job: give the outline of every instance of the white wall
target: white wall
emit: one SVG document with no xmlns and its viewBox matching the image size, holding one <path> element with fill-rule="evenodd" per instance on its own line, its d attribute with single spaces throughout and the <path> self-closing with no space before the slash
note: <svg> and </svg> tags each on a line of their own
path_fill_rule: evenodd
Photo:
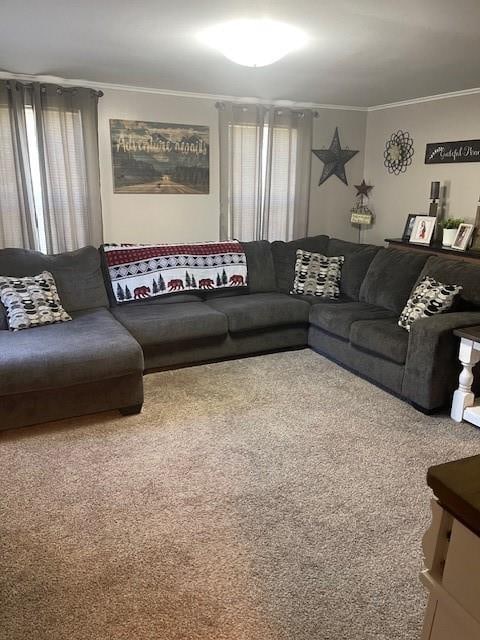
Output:
<svg viewBox="0 0 480 640">
<path fill-rule="evenodd" d="M 407 215 L 411 213 L 428 213 L 430 183 L 437 180 L 447 187 L 447 197 L 445 203 L 445 215 L 462 218 L 470 222 L 474 220 L 480 189 L 480 163 L 425 165 L 424 160 L 426 143 L 480 138 L 480 94 L 467 96 L 454 97 L 368 112 L 365 163 L 365 180 L 374 186 L 371 194 L 370 203 L 376 215 L 376 222 L 371 229 L 364 232 L 364 241 L 379 244 L 387 237 L 401 237 Z M 413 161 L 404 174 L 397 176 L 388 173 L 383 163 L 383 154 L 386 140 L 398 129 L 407 130 L 414 139 L 414 154 Z"/>
<path fill-rule="evenodd" d="M 105 242 L 164 242 L 216 240 L 219 233 L 219 173 L 218 116 L 214 99 L 190 98 L 143 92 L 106 89 L 99 103 L 99 143 L 101 186 Z M 123 119 L 203 125 L 210 126 L 210 194 L 203 195 L 114 194 L 110 142 L 109 119 Z M 334 176 L 318 187 L 323 165 L 316 157 L 312 157 L 312 175 L 308 234 L 325 233 L 346 239 L 356 239 L 356 232 L 349 223 L 349 211 L 354 201 L 354 184 L 361 180 L 363 173 L 366 113 L 357 111 L 320 109 L 318 118 L 314 118 L 313 148 L 329 147 L 336 126 L 338 126 L 342 146 L 359 149 L 359 153 L 346 165 L 349 188 Z"/>
<path fill-rule="evenodd" d="M 153 242 L 198 241 L 219 239 L 219 183 L 218 116 L 213 99 L 182 97 L 151 93 L 108 89 L 99 102 L 99 132 L 100 164 L 105 241 L 114 242 Z M 319 115 L 314 120 L 313 149 L 328 148 L 337 125 L 342 146 L 360 151 L 346 166 L 348 188 L 334 175 L 319 187 L 318 183 L 324 164 L 313 155 L 312 162 L 308 235 L 323 233 L 347 240 L 358 241 L 358 229 L 350 224 L 350 210 L 355 201 L 355 185 L 364 177 L 374 187 L 371 193 L 370 204 L 376 216 L 375 224 L 362 232 L 362 241 L 381 244 L 385 238 L 401 236 L 407 214 L 428 212 L 430 183 L 436 179 L 448 188 L 444 214 L 473 221 L 480 192 L 480 163 L 452 165 L 424 165 L 425 144 L 429 142 L 480 138 L 480 95 L 476 94 L 366 112 L 335 109 L 318 109 Z M 204 195 L 113 194 L 109 124 L 110 118 L 196 124 L 210 126 L 210 194 Z M 388 173 L 383 164 L 385 143 L 390 134 L 399 129 L 407 130 L 413 138 L 415 151 L 412 164 L 405 173 L 397 176 Z"/>
<path fill-rule="evenodd" d="M 330 236 L 352 241 L 358 241 L 358 227 L 353 227 L 350 223 L 350 210 L 354 204 L 356 191 L 353 185 L 361 182 L 363 176 L 367 112 L 330 109 L 321 109 L 317 118 L 314 119 L 313 140 L 313 149 L 329 148 L 336 127 L 338 127 L 341 147 L 347 147 L 360 151 L 345 165 L 348 187 L 335 176 L 330 177 L 320 187 L 318 184 L 324 165 L 316 156 L 312 156 L 312 164 L 310 198 L 309 224 L 308 231 L 309 235 L 324 233 Z"/>
<path fill-rule="evenodd" d="M 106 242 L 172 242 L 217 240 L 219 235 L 219 168 L 218 145 L 218 116 L 214 100 L 179 97 L 160 94 L 119 90 L 106 90 L 99 102 L 99 147 L 104 236 Z M 109 119 L 122 119 L 185 124 L 205 125 L 210 127 L 210 191 L 209 195 L 185 194 L 114 194 L 110 142 Z"/>
</svg>

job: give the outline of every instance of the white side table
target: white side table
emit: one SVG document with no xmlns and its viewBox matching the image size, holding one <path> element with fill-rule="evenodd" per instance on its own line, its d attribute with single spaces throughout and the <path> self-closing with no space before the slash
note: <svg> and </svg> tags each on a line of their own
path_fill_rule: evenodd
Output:
<svg viewBox="0 0 480 640">
<path fill-rule="evenodd" d="M 421 640 L 479 640 L 480 634 L 480 455 L 431 467 L 427 471 L 427 482 L 437 498 L 432 501 L 432 522 L 423 539 L 424 569 L 421 574 L 421 581 L 429 592 L 429 597 Z"/>
<path fill-rule="evenodd" d="M 465 420 L 480 428 L 480 399 L 476 402 L 475 397 L 471 389 L 474 378 L 472 370 L 475 365 L 480 361 L 480 326 L 476 326 L 455 330 L 454 333 L 461 338 L 459 353 L 459 359 L 463 367 L 459 377 L 459 387 L 454 393 L 451 410 L 451 415 L 452 419 L 458 422 Z"/>
</svg>

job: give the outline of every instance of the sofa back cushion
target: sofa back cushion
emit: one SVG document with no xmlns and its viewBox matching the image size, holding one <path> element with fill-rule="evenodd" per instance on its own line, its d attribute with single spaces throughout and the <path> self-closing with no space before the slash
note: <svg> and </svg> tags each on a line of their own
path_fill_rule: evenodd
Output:
<svg viewBox="0 0 480 640">
<path fill-rule="evenodd" d="M 44 271 L 50 272 L 54 278 L 62 305 L 68 313 L 81 310 L 108 306 L 108 299 L 101 271 L 99 252 L 96 248 L 89 246 L 75 251 L 52 255 L 46 255 L 35 251 L 13 248 L 0 250 L 0 275 L 18 277 L 34 276 Z M 0 327 L 2 323 L 0 319 Z"/>
<path fill-rule="evenodd" d="M 105 287 L 107 294 L 110 307 L 134 305 L 160 304 L 176 302 L 186 302 L 193 301 L 197 302 L 202 300 L 202 294 L 199 292 L 193 293 L 189 291 L 187 293 L 181 292 L 174 292 L 160 296 L 147 298 L 143 300 L 132 300 L 119 305 L 114 294 L 104 251 L 102 245 L 99 249 L 101 268 Z"/>
<path fill-rule="evenodd" d="M 275 272 L 273 259 L 270 242 L 263 240 L 259 241 L 241 242 L 245 252 L 248 272 L 248 293 L 260 293 L 273 292 L 277 290 Z"/>
<path fill-rule="evenodd" d="M 3 306 L 3 305 L 0 304 L 0 330 L 7 330 L 8 328 L 8 324 L 6 314 L 6 312 Z"/>
<path fill-rule="evenodd" d="M 329 237 L 325 235 L 316 236 L 299 239 L 288 242 L 280 241 L 275 241 L 271 244 L 277 287 L 280 292 L 288 293 L 292 290 L 295 276 L 296 250 L 300 249 L 315 253 L 326 255 Z"/>
<path fill-rule="evenodd" d="M 400 315 L 429 255 L 408 251 L 382 248 L 377 252 L 368 269 L 360 289 L 359 300 L 382 307 Z"/>
<path fill-rule="evenodd" d="M 215 289 L 210 291 L 206 290 L 201 293 L 203 299 L 208 300 L 249 294 L 252 293 L 267 293 L 277 291 L 275 273 L 270 243 L 265 240 L 256 241 L 240 242 L 245 253 L 247 268 L 247 287 L 231 287 L 224 289 Z"/>
<path fill-rule="evenodd" d="M 358 301 L 360 289 L 368 269 L 373 259 L 379 250 L 379 246 L 364 244 L 358 244 L 333 238 L 330 237 L 327 248 L 327 255 L 332 257 L 337 256 L 344 256 L 340 284 L 340 293 L 345 296 L 354 300 Z"/>
<path fill-rule="evenodd" d="M 458 298 L 458 303 L 455 304 L 455 308 L 459 310 L 472 310 L 480 308 L 480 264 L 469 263 L 462 260 L 451 259 L 438 256 L 430 256 L 426 262 L 419 276 L 419 280 L 423 279 L 425 276 L 429 276 L 446 284 L 463 286 Z"/>
</svg>

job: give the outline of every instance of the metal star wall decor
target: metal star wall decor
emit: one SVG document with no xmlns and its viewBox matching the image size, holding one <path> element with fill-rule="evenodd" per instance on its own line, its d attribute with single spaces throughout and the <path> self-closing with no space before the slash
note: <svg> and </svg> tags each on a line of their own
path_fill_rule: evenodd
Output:
<svg viewBox="0 0 480 640">
<path fill-rule="evenodd" d="M 357 192 L 356 197 L 360 196 L 364 196 L 368 198 L 369 193 L 373 186 L 366 183 L 364 179 L 363 178 L 361 184 L 357 185 L 354 185 Z"/>
<path fill-rule="evenodd" d="M 345 169 L 345 164 L 357 154 L 358 150 L 341 149 L 339 137 L 337 126 L 331 143 L 329 149 L 311 150 L 324 164 L 323 171 L 319 181 L 319 186 L 323 184 L 330 176 L 335 175 L 346 185 L 348 185 Z"/>
</svg>

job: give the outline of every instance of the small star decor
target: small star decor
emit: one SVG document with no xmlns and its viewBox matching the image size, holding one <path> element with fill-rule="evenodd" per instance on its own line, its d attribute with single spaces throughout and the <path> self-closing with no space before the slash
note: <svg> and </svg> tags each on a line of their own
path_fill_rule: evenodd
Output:
<svg viewBox="0 0 480 640">
<path fill-rule="evenodd" d="M 368 197 L 370 190 L 374 187 L 366 184 L 364 179 L 362 179 L 362 181 L 360 185 L 354 185 L 356 190 L 357 190 L 356 197 L 363 196 Z"/>
<path fill-rule="evenodd" d="M 321 186 L 327 179 L 333 175 L 337 176 L 345 185 L 348 185 L 345 169 L 346 163 L 352 159 L 358 152 L 358 150 L 350 150 L 346 148 L 342 150 L 337 126 L 329 149 L 312 150 L 313 154 L 321 160 L 324 164 L 323 171 L 320 178 L 318 186 Z"/>
<path fill-rule="evenodd" d="M 368 185 L 363 178 L 360 185 L 354 185 L 357 192 L 355 196 L 357 201 L 350 211 L 351 213 L 351 223 L 355 225 L 359 225 L 359 243 L 360 241 L 360 231 L 361 225 L 371 225 L 373 222 L 373 214 L 368 205 L 368 201 L 369 193 L 373 187 L 372 185 Z"/>
<path fill-rule="evenodd" d="M 384 165 L 387 169 L 389 173 L 397 175 L 406 171 L 407 167 L 412 164 L 412 158 L 414 154 L 413 141 L 408 132 L 400 130 L 391 134 L 390 138 L 386 141 L 384 155 Z"/>
</svg>

